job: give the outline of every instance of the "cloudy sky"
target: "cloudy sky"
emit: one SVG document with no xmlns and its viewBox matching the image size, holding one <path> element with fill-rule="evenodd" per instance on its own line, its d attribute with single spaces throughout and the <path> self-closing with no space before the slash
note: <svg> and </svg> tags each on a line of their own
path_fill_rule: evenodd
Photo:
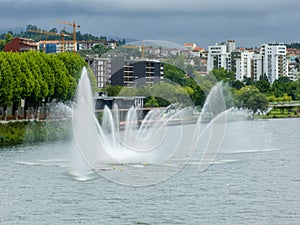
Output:
<svg viewBox="0 0 300 225">
<path fill-rule="evenodd" d="M 81 25 L 80 32 L 96 35 L 114 36 L 144 40 L 163 40 L 181 44 L 185 42 L 194 42 L 198 45 L 204 47 L 229 39 L 235 39 L 238 46 L 244 46 L 248 47 L 257 46 L 265 42 L 278 41 L 287 43 L 300 41 L 300 0 L 179 0 L 0 0 L 0 29 L 6 28 L 25 27 L 30 23 L 47 30 L 56 27 L 63 30 L 64 25 L 56 23 L 55 20 L 75 21 Z M 66 30 L 71 31 L 72 27 L 65 26 Z"/>
</svg>

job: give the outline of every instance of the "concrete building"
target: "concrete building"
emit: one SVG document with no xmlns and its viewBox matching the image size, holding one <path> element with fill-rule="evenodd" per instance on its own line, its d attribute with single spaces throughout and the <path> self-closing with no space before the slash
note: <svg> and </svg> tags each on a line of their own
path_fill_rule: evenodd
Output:
<svg viewBox="0 0 300 225">
<path fill-rule="evenodd" d="M 300 77 L 300 70 L 299 72 L 297 68 L 291 68 L 290 70 L 289 68 L 288 74 L 288 78 L 293 81 L 297 81 Z"/>
<path fill-rule="evenodd" d="M 47 40 L 41 40 L 43 41 L 39 41 L 39 47 L 41 50 L 42 48 L 44 52 L 49 53 L 54 53 L 69 52 L 73 52 L 74 50 L 74 42 L 70 40 L 66 40 L 63 42 L 59 40 L 51 40 L 45 41 Z M 76 50 L 77 52 L 77 47 Z"/>
<path fill-rule="evenodd" d="M 116 48 L 117 44 L 118 43 L 114 40 L 106 41 L 108 40 L 87 40 L 89 41 L 82 40 L 77 42 L 78 44 L 78 50 L 89 50 L 93 49 L 96 45 L 98 45 L 102 46 L 106 48 L 112 48 L 112 49 Z"/>
<path fill-rule="evenodd" d="M 236 49 L 236 45 L 234 40 L 229 40 L 225 42 L 217 43 L 216 45 L 208 47 L 207 66 L 207 72 L 209 72 L 216 68 L 216 69 L 220 68 L 224 68 L 225 70 L 232 71 L 232 58 L 231 53 Z"/>
<path fill-rule="evenodd" d="M 114 107 L 115 103 L 118 107 L 118 117 L 121 122 L 126 121 L 127 115 L 131 107 L 135 107 L 138 113 L 137 114 L 139 120 L 143 119 L 149 111 L 149 109 L 145 109 L 144 106 L 144 101 L 145 97 L 143 96 L 112 96 L 110 97 L 105 94 L 99 93 L 102 94 L 95 98 L 95 110 L 96 114 L 101 113 L 104 111 L 105 106 L 112 110 L 114 109 Z"/>
<path fill-rule="evenodd" d="M 152 85 L 159 82 L 164 79 L 164 74 L 163 65 L 160 61 L 150 60 L 128 60 L 121 57 L 107 58 L 91 57 L 87 57 L 86 61 L 90 66 L 93 71 L 97 81 L 97 87 L 102 88 L 109 84 L 114 85 L 132 87 L 136 87 L 146 85 Z"/>
<path fill-rule="evenodd" d="M 213 46 L 209 46 L 207 61 L 207 72 L 211 71 L 215 68 L 223 68 L 229 71 L 233 71 L 235 74 L 237 80 L 242 80 L 246 77 L 251 78 L 255 81 L 259 80 L 261 76 L 266 75 L 270 83 L 272 83 L 280 77 L 283 76 L 288 76 L 288 70 L 287 53 L 286 46 L 281 43 L 275 43 L 265 44 L 261 46 L 259 52 L 253 49 L 249 50 L 245 49 L 236 49 L 235 42 L 236 41 L 230 40 L 229 41 L 217 44 Z"/>
<path fill-rule="evenodd" d="M 243 52 L 239 52 L 238 57 L 236 57 L 232 60 L 235 60 L 234 64 L 236 65 L 235 69 L 233 70 L 235 73 L 236 79 L 241 81 L 245 78 L 243 77 L 251 78 L 251 69 L 252 69 L 251 65 L 251 61 L 254 53 L 249 51 L 241 51 Z"/>
<path fill-rule="evenodd" d="M 216 68 L 216 69 L 221 68 L 228 69 L 228 59 L 230 55 L 230 54 L 227 53 L 227 49 L 226 45 L 217 45 L 213 46 L 209 46 L 208 48 L 207 67 L 207 71 L 209 72 Z"/>
<path fill-rule="evenodd" d="M 33 50 L 37 51 L 38 49 L 39 51 L 39 44 L 32 40 L 33 39 L 21 38 L 14 38 L 10 41 L 12 42 L 7 43 L 4 47 L 4 51 L 7 52 L 23 52 Z"/>
<path fill-rule="evenodd" d="M 263 73 L 263 59 L 261 54 L 257 53 L 253 53 L 251 61 L 251 77 L 254 81 L 258 81 L 264 74 Z"/>
<path fill-rule="evenodd" d="M 118 71 L 123 70 L 124 64 L 125 61 L 123 57 L 106 58 L 96 57 L 86 57 L 85 59 L 93 71 L 94 74 L 96 78 L 97 86 L 97 87 L 102 88 L 106 86 L 107 84 L 111 84 L 111 79 L 112 75 L 118 73 Z"/>
<path fill-rule="evenodd" d="M 262 55 L 263 61 L 263 74 L 265 74 L 271 84 L 280 77 L 283 76 L 288 76 L 288 66 L 287 59 L 286 54 L 287 56 L 286 46 L 282 43 L 271 43 L 269 44 L 265 44 L 261 46 L 261 50 L 260 54 Z"/>
<path fill-rule="evenodd" d="M 146 85 L 152 85 L 159 82 L 164 79 L 163 63 L 159 62 L 160 61 L 148 60 L 142 60 L 138 61 L 134 60 L 126 60 L 125 59 L 123 68 L 112 74 L 110 78 L 110 83 L 111 85 L 115 85 L 131 87 L 138 87 Z"/>
</svg>

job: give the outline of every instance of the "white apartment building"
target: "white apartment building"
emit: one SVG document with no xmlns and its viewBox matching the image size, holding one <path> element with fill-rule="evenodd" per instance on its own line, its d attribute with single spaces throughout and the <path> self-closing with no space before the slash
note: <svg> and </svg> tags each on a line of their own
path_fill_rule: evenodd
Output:
<svg viewBox="0 0 300 225">
<path fill-rule="evenodd" d="M 254 53 L 252 56 L 251 63 L 251 76 L 254 81 L 258 81 L 263 75 L 263 64 L 262 55 L 258 53 Z"/>
<path fill-rule="evenodd" d="M 221 43 L 217 43 L 216 45 L 208 47 L 207 67 L 207 71 L 209 72 L 216 68 L 223 68 L 229 71 L 233 70 L 232 69 L 232 61 L 231 52 L 235 50 L 236 48 L 235 41 L 233 40 L 229 40 Z"/>
<path fill-rule="evenodd" d="M 207 68 L 207 72 L 209 72 L 216 68 L 223 68 L 229 71 L 233 71 L 235 74 L 237 80 L 242 80 L 246 77 L 251 78 L 255 81 L 259 80 L 261 76 L 266 75 L 268 79 L 271 84 L 281 76 L 289 76 L 295 78 L 295 74 L 288 74 L 287 50 L 285 45 L 281 43 L 275 43 L 265 44 L 261 46 L 259 53 L 255 53 L 250 50 L 236 50 L 234 41 L 230 40 L 221 44 L 217 44 L 214 46 L 209 46 L 208 53 Z"/>
<path fill-rule="evenodd" d="M 271 84 L 280 77 L 283 76 L 288 76 L 288 66 L 286 54 L 287 53 L 286 48 L 286 46 L 282 43 L 271 43 L 269 44 L 265 44 L 261 46 L 261 50 L 260 54 L 262 55 L 263 59 L 263 74 L 265 74 Z"/>
<path fill-rule="evenodd" d="M 239 54 L 240 57 L 236 58 L 235 59 L 236 68 L 235 71 L 235 75 L 237 80 L 241 80 L 241 82 L 244 78 L 245 77 L 251 78 L 252 64 L 252 58 L 254 54 L 253 52 L 248 51 L 244 51 Z"/>
<path fill-rule="evenodd" d="M 216 68 L 221 68 L 228 69 L 228 58 L 230 58 L 230 54 L 228 52 L 227 54 L 227 49 L 226 45 L 217 45 L 213 46 L 209 46 L 208 49 L 207 69 L 208 73 L 209 72 Z"/>
</svg>

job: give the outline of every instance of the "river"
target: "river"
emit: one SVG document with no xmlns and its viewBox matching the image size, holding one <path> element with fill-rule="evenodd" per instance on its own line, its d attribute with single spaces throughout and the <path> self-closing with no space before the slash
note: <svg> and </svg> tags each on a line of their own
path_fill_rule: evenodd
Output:
<svg viewBox="0 0 300 225">
<path fill-rule="evenodd" d="M 70 143 L 66 142 L 47 143 L 20 145 L 0 149 L 0 224 L 153 224 L 275 224 L 300 224 L 300 119 L 279 119 L 277 120 L 262 120 L 231 122 L 227 124 L 223 145 L 213 164 L 206 171 L 198 172 L 197 156 L 173 177 L 157 184 L 143 187 L 131 187 L 118 184 L 96 175 L 91 179 L 80 181 L 69 175 L 69 169 Z"/>
</svg>

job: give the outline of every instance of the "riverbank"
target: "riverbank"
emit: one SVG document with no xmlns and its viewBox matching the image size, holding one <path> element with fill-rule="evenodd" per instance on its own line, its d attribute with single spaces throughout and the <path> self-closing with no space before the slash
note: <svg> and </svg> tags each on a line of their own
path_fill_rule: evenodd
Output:
<svg viewBox="0 0 300 225">
<path fill-rule="evenodd" d="M 257 118 L 268 119 L 275 119 L 280 118 L 278 119 L 285 118 L 300 118 L 300 114 L 297 108 L 292 108 L 288 109 L 282 108 L 275 108 L 273 109 L 265 115 L 264 115 L 257 116 Z"/>
<path fill-rule="evenodd" d="M 35 121 L 37 120 L 29 121 L 12 121 L 8 122 L 0 123 L 0 147 L 4 146 L 20 144 L 24 143 L 28 143 L 48 141 L 53 141 L 62 140 L 70 138 L 70 133 L 71 125 L 70 120 L 66 119 L 62 120 L 55 120 Z"/>
</svg>

